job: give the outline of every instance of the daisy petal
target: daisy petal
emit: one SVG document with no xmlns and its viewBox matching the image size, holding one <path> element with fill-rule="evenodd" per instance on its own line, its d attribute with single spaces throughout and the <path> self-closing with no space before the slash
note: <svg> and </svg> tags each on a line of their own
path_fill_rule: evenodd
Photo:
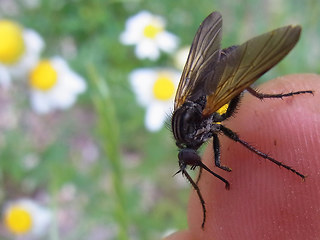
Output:
<svg viewBox="0 0 320 240">
<path fill-rule="evenodd" d="M 10 85 L 11 79 L 8 69 L 1 65 L 0 66 L 0 85 L 4 88 L 8 88 Z"/>
<path fill-rule="evenodd" d="M 39 114 L 45 114 L 49 112 L 50 112 L 51 106 L 49 102 L 48 102 L 46 97 L 44 93 L 37 91 L 33 91 L 30 98 L 31 104 L 32 107 L 35 112 Z"/>
<path fill-rule="evenodd" d="M 163 104 L 159 103 L 154 103 L 148 107 L 145 118 L 145 122 L 146 128 L 150 131 L 154 132 L 160 130 L 164 124 L 165 120 L 166 120 L 167 114 L 166 110 Z"/>
<path fill-rule="evenodd" d="M 39 53 L 42 51 L 45 45 L 44 41 L 43 40 L 39 34 L 35 31 L 31 29 L 26 29 L 24 32 L 24 38 L 26 43 L 27 43 L 29 52 L 30 51 L 33 51 Z"/>
<path fill-rule="evenodd" d="M 153 98 L 151 90 L 153 85 L 154 80 L 157 76 L 156 72 L 155 71 L 151 69 L 147 69 L 143 68 L 144 69 L 138 69 L 131 72 L 129 76 L 129 80 L 134 91 L 137 97 L 138 103 L 143 106 L 147 106 Z"/>
<path fill-rule="evenodd" d="M 59 87 L 58 87 L 54 89 L 49 93 L 47 93 L 46 97 L 46 101 L 50 104 L 53 109 L 67 109 L 69 108 L 75 103 L 76 99 L 76 95 L 71 93 L 72 92 L 66 91 L 64 90 Z"/>
<path fill-rule="evenodd" d="M 160 49 L 164 51 L 169 53 L 174 51 L 177 48 L 179 40 L 178 39 L 176 36 L 168 32 L 163 32 L 161 35 L 160 33 L 158 37 L 157 35 L 157 43 Z"/>
<path fill-rule="evenodd" d="M 135 51 L 136 54 L 139 59 L 143 59 L 147 58 L 154 61 L 158 59 L 160 55 L 160 53 L 154 41 L 145 40 L 138 44 L 137 45 Z"/>
</svg>

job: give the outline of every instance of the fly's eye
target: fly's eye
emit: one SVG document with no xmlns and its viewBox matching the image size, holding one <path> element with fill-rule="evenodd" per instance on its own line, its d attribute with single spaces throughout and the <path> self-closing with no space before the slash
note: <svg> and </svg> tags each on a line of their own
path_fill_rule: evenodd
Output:
<svg viewBox="0 0 320 240">
<path fill-rule="evenodd" d="M 193 111 L 189 111 L 187 112 L 186 112 L 184 117 L 183 118 L 183 128 L 185 133 L 192 133 L 197 129 L 197 125 L 201 120 L 197 113 Z"/>
<path fill-rule="evenodd" d="M 183 122 L 187 124 L 190 124 L 188 123 L 192 122 L 193 117 L 192 116 L 189 112 L 186 112 L 186 113 L 183 118 Z"/>
<path fill-rule="evenodd" d="M 194 124 L 200 121 L 201 121 L 201 119 L 199 115 L 200 114 L 196 114 L 198 113 L 194 111 L 190 111 L 186 112 L 186 113 L 184 117 L 184 122 L 190 124 Z"/>
<path fill-rule="evenodd" d="M 193 133 L 195 130 L 195 126 L 193 125 L 187 125 L 186 128 L 185 127 L 187 133 Z"/>
</svg>

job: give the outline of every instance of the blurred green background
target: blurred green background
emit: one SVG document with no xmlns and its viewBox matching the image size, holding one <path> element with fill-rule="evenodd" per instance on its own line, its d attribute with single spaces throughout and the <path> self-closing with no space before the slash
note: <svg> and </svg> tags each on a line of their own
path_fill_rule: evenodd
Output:
<svg viewBox="0 0 320 240">
<path fill-rule="evenodd" d="M 29 28 L 35 29 L 44 39 L 46 43 L 44 57 L 60 55 L 67 59 L 74 70 L 86 78 L 89 88 L 72 109 L 44 116 L 39 116 L 31 112 L 27 102 L 27 94 L 23 87 L 13 87 L 8 95 L 0 96 L 1 105 L 0 112 L 0 180 L 1 184 L 0 195 L 1 202 L 24 196 L 39 199 L 47 199 L 56 215 L 55 221 L 46 239 L 80 240 L 119 239 L 159 239 L 170 229 L 183 229 L 187 227 L 186 210 L 190 187 L 180 176 L 171 177 L 178 170 L 177 149 L 170 131 L 164 127 L 160 132 L 149 133 L 144 126 L 144 109 L 138 105 L 128 82 L 128 75 L 132 70 L 142 67 L 169 67 L 173 65 L 172 56 L 163 53 L 157 62 L 137 59 L 132 46 L 124 46 L 119 41 L 119 35 L 124 31 L 126 19 L 142 10 L 147 10 L 154 14 L 162 16 L 167 20 L 167 30 L 179 37 L 181 46 L 190 45 L 196 30 L 203 19 L 211 12 L 216 10 L 221 12 L 224 20 L 222 45 L 225 47 L 243 42 L 251 37 L 288 24 L 301 24 L 303 29 L 301 39 L 287 58 L 259 80 L 261 82 L 284 74 L 308 72 L 320 73 L 320 29 L 319 24 L 320 2 L 316 0 L 301 1 L 269 0 L 213 1 L 205 0 L 199 1 L 87 0 L 0 0 L 0 17 L 14 20 Z M 11 239 L 4 231 L 0 229 L 0 239 Z M 31 168 L 25 166 L 28 161 L 33 161 L 37 164 Z M 13 112 L 7 112 L 8 108 L 14 108 Z"/>
</svg>

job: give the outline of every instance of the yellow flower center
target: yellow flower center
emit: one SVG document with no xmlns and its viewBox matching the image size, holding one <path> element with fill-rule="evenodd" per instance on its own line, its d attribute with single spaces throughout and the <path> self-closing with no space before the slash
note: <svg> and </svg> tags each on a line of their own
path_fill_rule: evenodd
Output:
<svg viewBox="0 0 320 240">
<path fill-rule="evenodd" d="M 28 211 L 23 208 L 19 206 L 14 206 L 9 209 L 5 216 L 5 223 L 7 227 L 12 233 L 19 234 L 23 234 L 29 232 L 32 227 L 32 219 L 31 215 Z"/>
<path fill-rule="evenodd" d="M 166 101 L 164 100 L 168 100 L 172 98 L 175 92 L 175 86 L 171 78 L 167 76 L 163 75 L 160 75 L 156 80 L 153 87 L 153 93 L 156 99 Z"/>
<path fill-rule="evenodd" d="M 152 23 L 153 24 L 149 24 L 144 28 L 144 32 L 143 33 L 145 37 L 149 38 L 154 39 L 157 35 L 158 34 L 163 31 L 163 27 L 158 24 Z"/>
<path fill-rule="evenodd" d="M 20 26 L 17 24 L 13 22 L 6 20 L 1 20 L 0 23 L 0 62 L 1 62 L 5 64 L 12 64 L 17 62 L 20 58 L 24 52 L 25 48 L 22 30 Z"/>
<path fill-rule="evenodd" d="M 34 68 L 30 74 L 30 83 L 33 88 L 44 91 L 50 90 L 56 84 L 57 80 L 57 73 L 50 62 L 51 61 L 45 60 L 39 62 L 37 66 Z"/>
<path fill-rule="evenodd" d="M 223 105 L 220 109 L 219 108 L 216 112 L 221 115 L 225 113 L 226 113 L 227 110 L 229 106 L 229 104 L 227 104 Z"/>
</svg>

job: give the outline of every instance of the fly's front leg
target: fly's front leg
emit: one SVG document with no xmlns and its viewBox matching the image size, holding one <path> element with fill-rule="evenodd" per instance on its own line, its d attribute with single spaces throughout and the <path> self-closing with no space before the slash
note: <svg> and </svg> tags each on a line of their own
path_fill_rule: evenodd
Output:
<svg viewBox="0 0 320 240">
<path fill-rule="evenodd" d="M 220 156 L 220 142 L 218 137 L 217 134 L 213 134 L 213 149 L 215 164 L 215 166 L 231 173 L 232 169 L 226 166 L 221 165 Z M 196 182 L 197 185 L 200 179 L 202 174 L 202 169 L 204 168 L 200 168 L 198 176 Z"/>
<path fill-rule="evenodd" d="M 204 168 L 199 168 L 199 172 L 197 177 L 196 184 L 198 184 L 201 178 L 202 174 L 202 169 Z"/>
<path fill-rule="evenodd" d="M 186 177 L 193 187 L 197 194 L 201 204 L 203 213 L 203 218 L 201 227 L 204 228 L 205 223 L 206 219 L 206 211 L 205 202 L 202 195 L 200 190 L 198 186 L 193 180 L 190 176 L 185 169 L 183 171 L 182 169 L 182 174 Z"/>
<path fill-rule="evenodd" d="M 230 168 L 226 166 L 221 165 L 220 158 L 220 142 L 217 134 L 213 134 L 213 148 L 214 154 L 215 164 L 217 167 L 229 172 L 231 171 L 231 168 Z"/>
</svg>

